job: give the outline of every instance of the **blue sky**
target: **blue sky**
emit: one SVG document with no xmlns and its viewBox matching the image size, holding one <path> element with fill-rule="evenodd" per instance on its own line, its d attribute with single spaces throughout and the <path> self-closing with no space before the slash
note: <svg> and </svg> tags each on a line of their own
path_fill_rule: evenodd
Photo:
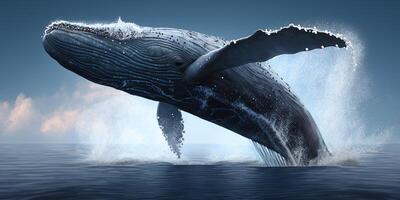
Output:
<svg viewBox="0 0 400 200">
<path fill-rule="evenodd" d="M 345 1 L 341 0 L 331 1 L 281 1 L 128 1 L 9 1 L 5 0 L 0 2 L 0 80 L 0 118 L 3 122 L 0 138 L 3 142 L 74 142 L 78 136 L 71 134 L 39 134 L 61 122 L 68 125 L 67 119 L 84 115 L 80 111 L 83 107 L 94 106 L 84 114 L 88 115 L 95 109 L 105 109 L 118 103 L 134 107 L 129 101 L 136 102 L 140 101 L 138 109 L 129 115 L 115 107 L 117 114 L 113 113 L 104 117 L 105 122 L 111 117 L 117 118 L 116 123 L 129 122 L 129 117 L 135 118 L 140 109 L 147 106 L 151 112 L 155 111 L 155 103 L 130 98 L 125 95 L 89 84 L 79 77 L 61 67 L 45 53 L 42 47 L 41 39 L 45 26 L 57 19 L 88 22 L 114 22 L 119 17 L 126 21 L 131 21 L 144 26 L 158 26 L 188 29 L 229 39 L 244 37 L 259 29 L 275 29 L 290 23 L 308 25 L 319 25 L 335 30 L 348 30 L 356 34 L 359 41 L 364 46 L 362 62 L 362 81 L 356 83 L 354 89 L 366 90 L 362 101 L 357 104 L 357 113 L 365 128 L 375 133 L 390 128 L 394 129 L 393 134 L 394 141 L 399 141 L 398 131 L 400 121 L 398 117 L 400 106 L 399 100 L 400 96 L 399 88 L 400 82 L 399 52 L 400 40 L 398 36 L 400 29 L 400 3 L 396 1 Z M 186 127 L 193 132 L 200 130 L 204 132 L 222 132 L 219 141 L 225 142 L 224 136 L 232 133 L 187 115 Z M 14 128 L 17 119 L 25 120 L 25 128 Z M 42 125 L 44 121 L 48 120 L 53 116 L 59 116 L 58 120 L 50 121 L 48 127 Z M 204 137 L 193 136 L 192 141 L 207 141 Z M 74 126 L 79 126 L 84 129 L 95 124 L 87 125 L 74 122 Z M 232 135 L 231 142 L 241 142 L 240 138 Z M 77 128 L 65 130 L 61 128 L 63 132 L 75 132 Z M 156 126 L 152 126 L 147 132 L 154 132 Z M 119 132 L 127 131 L 121 124 Z M 358 84 L 367 84 L 364 88 Z M 28 110 L 30 113 L 19 113 Z M 149 139 L 141 138 L 144 142 Z M 121 120 L 117 117 L 123 118 L 128 120 Z M 110 111 L 104 110 L 104 114 Z"/>
</svg>

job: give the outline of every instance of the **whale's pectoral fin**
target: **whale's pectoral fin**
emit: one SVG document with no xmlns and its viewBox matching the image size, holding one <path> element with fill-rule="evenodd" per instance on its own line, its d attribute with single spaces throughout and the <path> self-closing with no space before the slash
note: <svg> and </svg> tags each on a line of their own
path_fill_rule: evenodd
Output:
<svg viewBox="0 0 400 200">
<path fill-rule="evenodd" d="M 166 103 L 160 102 L 158 105 L 157 113 L 157 117 L 159 125 L 165 138 L 166 139 L 171 150 L 174 154 L 175 153 L 179 159 L 181 154 L 180 149 L 183 143 L 183 139 L 184 127 L 182 115 L 180 111 L 174 106 Z"/>
<path fill-rule="evenodd" d="M 219 49 L 210 52 L 200 57 L 185 69 L 185 79 L 191 81 L 200 81 L 206 79 L 207 75 L 214 72 L 250 63 L 266 61 L 276 56 L 283 54 L 293 54 L 304 51 L 333 46 L 341 48 L 347 46 L 346 41 L 339 36 L 326 32 L 320 32 L 313 29 L 303 28 L 291 25 L 277 31 L 271 32 L 259 30 L 249 37 L 233 41 L 229 44 Z"/>
</svg>

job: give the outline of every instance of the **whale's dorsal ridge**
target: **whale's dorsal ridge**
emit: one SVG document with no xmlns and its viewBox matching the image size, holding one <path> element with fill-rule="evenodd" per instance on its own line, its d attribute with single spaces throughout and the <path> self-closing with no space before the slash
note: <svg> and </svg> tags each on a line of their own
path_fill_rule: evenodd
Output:
<svg viewBox="0 0 400 200">
<path fill-rule="evenodd" d="M 210 52 L 200 57 L 185 69 L 185 79 L 191 81 L 200 81 L 210 73 L 226 69 L 243 65 L 248 63 L 263 62 L 268 60 L 276 56 L 284 54 L 293 54 L 304 51 L 327 47 L 335 46 L 341 48 L 346 47 L 348 42 L 340 35 L 336 35 L 332 33 L 325 31 L 322 32 L 315 29 L 299 27 L 301 26 L 290 25 L 274 31 L 258 30 L 255 33 L 248 37 L 232 41 L 227 45 L 216 50 Z"/>
</svg>

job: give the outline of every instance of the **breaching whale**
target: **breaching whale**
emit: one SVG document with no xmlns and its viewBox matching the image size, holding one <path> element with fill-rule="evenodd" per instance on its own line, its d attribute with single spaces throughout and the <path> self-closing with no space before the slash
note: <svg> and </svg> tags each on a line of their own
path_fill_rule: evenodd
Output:
<svg viewBox="0 0 400 200">
<path fill-rule="evenodd" d="M 144 27 L 118 20 L 118 22 L 107 24 L 90 24 L 56 21 L 47 26 L 43 38 L 43 44 L 46 52 L 65 68 L 93 82 L 159 102 L 157 113 L 157 119 L 170 148 L 177 156 L 181 156 L 180 148 L 183 141 L 184 125 L 180 109 L 223 127 L 252 140 L 262 156 L 279 155 L 281 161 L 288 165 L 308 165 L 329 152 L 311 115 L 289 88 L 270 68 L 264 66 L 262 62 L 283 54 L 290 54 L 328 47 L 347 47 L 346 41 L 340 36 L 310 28 L 290 25 L 274 31 L 260 30 L 247 37 L 227 42 L 221 38 L 181 29 Z"/>
</svg>

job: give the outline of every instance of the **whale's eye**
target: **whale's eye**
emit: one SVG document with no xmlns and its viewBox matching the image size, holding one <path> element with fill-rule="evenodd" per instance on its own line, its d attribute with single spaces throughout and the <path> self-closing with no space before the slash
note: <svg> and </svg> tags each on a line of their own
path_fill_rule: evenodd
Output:
<svg viewBox="0 0 400 200">
<path fill-rule="evenodd" d="M 170 62 L 176 69 L 181 70 L 186 67 L 187 63 L 188 64 L 187 60 L 186 60 L 178 54 L 174 54 L 171 58 Z"/>
<path fill-rule="evenodd" d="M 177 67 L 178 67 L 182 66 L 184 63 L 179 61 L 178 61 L 173 64 Z"/>
</svg>

